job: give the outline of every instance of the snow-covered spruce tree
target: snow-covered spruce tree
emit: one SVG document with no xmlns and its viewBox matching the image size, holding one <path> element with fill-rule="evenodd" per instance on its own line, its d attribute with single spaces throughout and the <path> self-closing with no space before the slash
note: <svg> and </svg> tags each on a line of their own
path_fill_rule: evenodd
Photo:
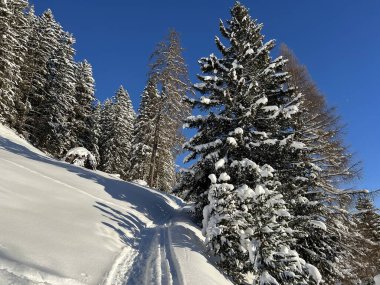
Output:
<svg viewBox="0 0 380 285">
<path fill-rule="evenodd" d="M 93 153 L 98 159 L 98 148 L 94 133 L 97 127 L 96 116 L 94 116 L 96 111 L 94 91 L 94 82 L 91 65 L 86 60 L 77 64 L 75 70 L 75 96 L 77 103 L 74 108 L 75 116 L 72 127 L 75 139 L 75 146 L 83 146 Z"/>
<path fill-rule="evenodd" d="M 34 144 L 38 146 L 38 138 L 40 125 L 38 125 L 41 114 L 39 108 L 47 97 L 47 93 L 46 89 L 48 85 L 48 80 L 52 79 L 49 75 L 48 63 L 59 46 L 59 42 L 62 32 L 62 28 L 55 20 L 51 10 L 47 10 L 40 17 L 36 17 L 32 22 L 32 29 L 28 43 L 28 49 L 26 53 L 24 63 L 21 70 L 22 81 L 20 85 L 20 89 L 21 99 L 23 103 L 27 108 L 24 113 L 19 112 L 19 124 L 21 125 L 18 129 L 22 130 L 23 134 Z"/>
<path fill-rule="evenodd" d="M 12 70 L 13 75 L 16 79 L 16 83 L 13 87 L 15 106 L 16 112 L 16 116 L 14 120 L 11 125 L 18 130 L 20 126 L 20 116 L 19 114 L 24 112 L 27 107 L 22 100 L 22 95 L 20 92 L 20 86 L 22 81 L 21 72 L 22 67 L 25 63 L 25 59 L 27 48 L 27 44 L 31 33 L 33 21 L 35 17 L 33 7 L 29 7 L 28 1 L 22 0 L 13 0 L 8 2 L 8 3 L 13 15 L 11 18 L 11 24 L 16 33 L 17 37 L 18 44 L 15 46 L 14 53 L 16 55 L 14 64 Z"/>
<path fill-rule="evenodd" d="M 182 48 L 180 44 L 179 36 L 175 31 L 171 31 L 167 40 L 161 42 L 153 53 L 152 58 L 153 62 L 151 67 L 147 89 L 145 91 L 146 99 L 140 109 L 146 109 L 145 114 L 139 118 L 138 124 L 143 124 L 146 129 L 146 134 L 141 136 L 136 134 L 134 151 L 140 153 L 135 160 L 136 166 L 131 176 L 135 179 L 146 179 L 149 186 L 157 188 L 164 191 L 171 191 L 175 183 L 175 156 L 184 140 L 181 132 L 181 128 L 184 118 L 190 114 L 190 107 L 185 101 L 190 90 L 187 67 L 182 56 Z M 148 168 L 147 177 L 145 170 Z"/>
<path fill-rule="evenodd" d="M 62 31 L 62 28 L 58 25 L 59 29 L 55 32 L 60 33 L 59 43 L 58 47 L 51 56 L 47 64 L 48 71 L 47 80 L 43 89 L 44 95 L 41 103 L 32 110 L 37 114 L 35 118 L 38 128 L 35 128 L 36 142 L 37 146 L 56 157 L 62 157 L 75 143 L 75 137 L 73 131 L 73 121 L 75 117 L 74 108 L 77 104 L 75 97 L 75 81 L 74 76 L 75 64 L 73 59 L 74 51 L 72 46 L 75 41 L 71 34 Z"/>
<path fill-rule="evenodd" d="M 106 172 L 111 172 L 111 161 L 109 158 L 112 154 L 111 155 L 112 148 L 111 150 L 112 140 L 111 142 L 112 136 L 112 125 L 114 120 L 113 117 L 114 115 L 112 110 L 113 106 L 114 97 L 106 99 L 100 111 L 100 118 L 99 122 L 100 128 L 99 142 L 98 140 L 100 160 L 99 163 L 98 168 Z"/>
<path fill-rule="evenodd" d="M 131 166 L 129 160 L 130 150 L 131 152 L 133 128 L 135 118 L 135 114 L 130 97 L 126 91 L 121 85 L 112 101 L 107 101 L 103 111 L 102 126 L 103 132 L 99 152 L 100 150 L 101 162 L 100 169 L 107 172 L 120 174 L 122 179 L 127 179 L 129 170 Z"/>
<path fill-rule="evenodd" d="M 193 101 L 194 107 L 199 107 L 204 114 L 187 118 L 188 127 L 197 129 L 197 134 L 183 146 L 190 152 L 185 161 L 198 160 L 187 174 L 179 190 L 185 194 L 187 198 L 196 202 L 196 209 L 198 213 L 203 210 L 203 229 L 208 243 L 221 259 L 221 265 L 240 285 L 247 271 L 255 275 L 253 284 L 316 284 L 322 280 L 317 268 L 305 262 L 294 249 L 294 231 L 289 226 L 294 218 L 286 208 L 286 202 L 279 190 L 281 185 L 277 160 L 287 160 L 286 156 L 292 154 L 294 159 L 293 164 L 301 163 L 299 155 L 302 151 L 302 144 L 294 139 L 294 127 L 302 94 L 296 94 L 295 89 L 288 86 L 288 74 L 282 70 L 286 61 L 282 57 L 272 60 L 269 54 L 274 45 L 274 40 L 264 43 L 261 32 L 262 26 L 251 19 L 246 8 L 237 2 L 231 11 L 232 18 L 226 27 L 222 22 L 220 28 L 222 34 L 229 42 L 228 48 L 216 37 L 216 44 L 223 57 L 218 59 L 214 54 L 200 60 L 202 75 L 198 76 L 201 82 L 194 86 L 203 96 L 198 100 Z M 306 166 L 296 175 L 302 177 L 312 170 Z"/>
<path fill-rule="evenodd" d="M 90 148 L 92 153 L 97 161 L 97 165 L 99 165 L 100 161 L 100 152 L 99 148 L 101 136 L 101 127 L 102 109 L 102 105 L 98 100 L 94 105 L 92 114 L 91 119 L 91 124 L 90 140 L 91 144 Z"/>
<path fill-rule="evenodd" d="M 160 101 L 160 95 L 153 80 L 150 78 L 141 96 L 141 100 L 137 117 L 135 122 L 134 129 L 132 149 L 130 155 L 131 168 L 128 175 L 130 180 L 136 180 L 138 179 L 146 181 L 148 180 L 149 170 L 149 164 L 151 158 L 154 134 L 155 119 L 157 114 L 156 111 L 158 105 Z"/>
<path fill-rule="evenodd" d="M 364 282 L 368 282 L 380 272 L 380 212 L 375 208 L 374 204 L 369 195 L 363 195 L 357 200 L 356 207 L 356 211 L 355 216 L 359 232 L 364 239 L 358 242 L 355 246 L 362 247 L 366 247 L 365 254 L 359 257 L 358 263 L 366 265 L 359 268 L 354 269 L 357 273 L 358 278 Z"/>
<path fill-rule="evenodd" d="M 29 83 L 27 79 L 28 77 L 27 73 L 31 73 L 35 71 L 30 69 L 31 59 L 30 52 L 37 33 L 36 29 L 39 18 L 35 14 L 34 8 L 32 5 L 28 10 L 26 17 L 25 29 L 22 31 L 25 33 L 24 40 L 24 48 L 20 54 L 22 55 L 22 63 L 20 67 L 20 79 L 17 86 L 16 93 L 15 105 L 17 113 L 16 121 L 13 127 L 21 134 L 27 136 L 25 129 L 25 125 L 26 115 L 30 110 L 30 104 L 27 99 L 27 95 L 30 91 L 29 87 L 30 87 Z"/>
<path fill-rule="evenodd" d="M 286 201 L 293 202 L 289 204 L 291 214 L 297 217 L 294 221 L 293 227 L 296 231 L 297 241 L 296 248 L 302 258 L 316 266 L 320 271 L 326 282 L 332 283 L 337 280 L 356 279 L 351 275 L 352 267 L 360 266 L 360 263 L 350 264 L 358 256 L 362 254 L 357 246 L 360 235 L 356 232 L 354 221 L 345 207 L 349 195 L 339 188 L 340 183 L 352 180 L 358 172 L 356 165 L 352 163 L 352 157 L 342 139 L 342 126 L 338 117 L 335 113 L 334 109 L 328 108 L 324 98 L 311 78 L 305 67 L 298 63 L 294 55 L 286 46 L 281 46 L 281 53 L 288 61 L 284 69 L 292 76 L 289 80 L 304 96 L 300 104 L 300 111 L 294 127 L 294 138 L 306 146 L 301 154 L 303 163 L 297 166 L 301 169 L 287 167 L 295 157 L 288 155 L 289 159 L 278 161 L 278 169 L 283 169 L 281 176 L 282 189 L 285 195 L 289 194 Z M 308 179 L 303 181 L 292 174 L 299 172 L 306 165 L 311 166 L 314 171 L 307 176 Z M 309 203 L 295 199 L 293 191 L 288 190 L 292 188 L 299 189 L 298 194 L 303 200 L 308 199 Z M 316 227 L 319 223 L 323 228 Z"/>
<path fill-rule="evenodd" d="M 1 0 L 0 3 L 0 84 L 0 121 L 4 123 L 4 122 L 12 126 L 16 125 L 17 117 L 16 107 L 17 97 L 17 87 L 20 81 L 20 70 L 23 60 L 23 56 L 25 52 L 28 33 L 27 17 L 25 13 L 28 6 L 28 2 L 23 0 L 13 0 L 9 1 Z"/>
</svg>

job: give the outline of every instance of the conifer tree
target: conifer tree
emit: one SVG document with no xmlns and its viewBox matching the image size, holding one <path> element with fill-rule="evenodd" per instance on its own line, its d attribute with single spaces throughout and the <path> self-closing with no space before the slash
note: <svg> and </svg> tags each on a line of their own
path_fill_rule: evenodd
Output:
<svg viewBox="0 0 380 285">
<path fill-rule="evenodd" d="M 262 25 L 251 19 L 246 8 L 237 2 L 231 11 L 232 18 L 226 27 L 221 21 L 220 27 L 221 33 L 229 41 L 229 46 L 225 46 L 220 39 L 216 37 L 216 44 L 223 57 L 220 58 L 213 54 L 200 60 L 202 75 L 198 76 L 201 82 L 194 86 L 203 96 L 198 100 L 193 100 L 193 106 L 208 114 L 189 117 L 187 123 L 189 127 L 197 129 L 197 134 L 186 143 L 184 148 L 191 152 L 185 161 L 198 160 L 186 175 L 179 191 L 186 194 L 186 198 L 194 200 L 198 214 L 203 211 L 203 229 L 209 245 L 221 258 L 221 264 L 240 285 L 246 272 L 252 272 L 255 276 L 254 284 L 315 284 L 321 282 L 321 277 L 316 267 L 304 261 L 294 249 L 293 230 L 290 226 L 294 218 L 288 211 L 280 180 L 281 168 L 277 161 L 288 160 L 287 156 L 292 155 L 294 165 L 302 162 L 300 154 L 305 146 L 294 138 L 294 128 L 302 95 L 295 92 L 288 81 L 288 73 L 283 70 L 286 61 L 281 57 L 272 60 L 269 53 L 274 46 L 274 40 L 264 43 L 261 31 Z M 291 174 L 304 179 L 312 170 L 309 165 Z M 297 196 L 294 189 L 288 189 L 293 193 Z"/>
<path fill-rule="evenodd" d="M 175 31 L 171 31 L 167 40 L 160 42 L 152 56 L 153 61 L 149 75 L 148 84 L 144 91 L 139 111 L 140 113 L 136 123 L 132 163 L 134 165 L 130 174 L 131 179 L 139 179 L 146 180 L 149 186 L 165 191 L 171 191 L 176 182 L 175 163 L 175 157 L 178 152 L 184 139 L 181 133 L 181 127 L 184 119 L 189 113 L 189 105 L 185 100 L 191 88 L 188 77 L 187 67 L 182 55 L 182 48 L 180 44 L 179 36 Z"/>
<path fill-rule="evenodd" d="M 175 183 L 175 156 L 184 140 L 181 130 L 184 118 L 189 115 L 189 106 L 185 100 L 190 92 L 190 83 L 186 64 L 182 55 L 182 50 L 178 33 L 173 30 L 170 32 L 167 40 L 160 43 L 152 56 L 153 60 L 150 73 L 151 78 L 155 83 L 159 91 L 160 99 L 156 107 L 156 115 L 154 121 L 154 126 L 152 150 L 149 166 L 148 183 L 151 187 L 155 187 L 165 191 L 171 191 Z"/>
<path fill-rule="evenodd" d="M 135 113 L 129 95 L 121 85 L 113 100 L 107 102 L 103 111 L 102 126 L 102 130 L 109 129 L 101 136 L 105 135 L 102 139 L 100 149 L 101 163 L 100 167 L 103 171 L 120 174 L 122 179 L 126 179 L 131 166 L 129 160 L 132 142 L 133 127 L 135 118 Z"/>
<path fill-rule="evenodd" d="M 156 110 L 160 100 L 160 95 L 153 80 L 149 78 L 147 85 L 142 93 L 140 105 L 134 128 L 133 142 L 130 156 L 131 168 L 129 175 L 129 180 L 142 180 L 147 181 L 149 173 L 149 165 L 152 152 L 154 128 L 155 124 Z"/>
<path fill-rule="evenodd" d="M 72 46 L 75 41 L 71 34 L 63 32 L 61 27 L 57 25 L 58 29 L 56 33 L 60 35 L 58 48 L 52 54 L 47 64 L 48 72 L 47 77 L 48 79 L 43 88 L 44 96 L 41 103 L 35 107 L 37 124 L 36 133 L 37 145 L 44 150 L 56 157 L 62 157 L 75 143 L 75 137 L 73 131 L 73 121 L 75 117 L 74 109 L 77 104 L 75 97 L 75 83 L 74 74 L 75 64 L 73 59 L 74 51 Z"/>
<path fill-rule="evenodd" d="M 100 119 L 99 123 L 100 127 L 99 146 L 99 150 L 100 160 L 98 165 L 100 170 L 107 172 L 111 172 L 111 160 L 108 158 L 112 156 L 110 144 L 111 146 L 112 142 L 111 143 L 112 136 L 112 125 L 114 120 L 112 115 L 114 115 L 112 111 L 113 105 L 113 101 L 114 97 L 111 99 L 106 99 L 100 111 Z"/>
<path fill-rule="evenodd" d="M 15 32 L 17 39 L 18 43 L 14 50 L 15 56 L 16 54 L 15 61 L 13 67 L 13 74 L 16 79 L 15 83 L 13 87 L 16 114 L 15 115 L 14 122 L 11 124 L 13 128 L 19 129 L 20 123 L 19 117 L 20 112 L 23 113 L 27 106 L 24 105 L 22 101 L 22 95 L 20 92 L 20 86 L 22 81 L 21 70 L 25 62 L 26 53 L 27 49 L 27 45 L 31 32 L 32 26 L 32 22 L 35 16 L 33 7 L 29 7 L 28 1 L 22 0 L 13 0 L 9 2 L 10 7 L 13 12 L 13 16 L 11 20 L 11 24 Z"/>
<path fill-rule="evenodd" d="M 356 205 L 356 210 L 355 216 L 359 232 L 363 238 L 355 245 L 361 248 L 366 247 L 363 255 L 359 256 L 358 263 L 364 265 L 358 268 L 354 268 L 359 279 L 366 282 L 370 282 L 373 276 L 376 276 L 380 271 L 380 213 L 375 207 L 369 195 L 363 195 L 358 198 Z"/>
<path fill-rule="evenodd" d="M 92 67 L 86 60 L 77 64 L 75 70 L 75 96 L 77 103 L 75 106 L 75 119 L 73 123 L 73 129 L 76 146 L 82 146 L 93 152 L 96 156 L 97 150 L 97 144 L 93 135 L 96 130 L 96 115 L 95 117 L 96 106 L 94 106 L 95 98 L 94 80 L 92 74 Z"/>
<path fill-rule="evenodd" d="M 25 13 L 28 6 L 27 1 L 21 0 L 13 0 L 9 1 L 1 0 L 0 3 L 0 84 L 0 121 L 8 124 L 12 126 L 16 125 L 17 115 L 16 109 L 17 95 L 17 87 L 20 80 L 20 71 L 26 46 L 26 41 L 28 34 L 27 18 Z"/>
<path fill-rule="evenodd" d="M 16 96 L 15 105 L 17 113 L 16 121 L 14 125 L 15 129 L 21 134 L 25 135 L 27 138 L 27 134 L 25 130 L 26 126 L 25 125 L 26 115 L 30 110 L 30 102 L 26 99 L 27 95 L 31 90 L 27 89 L 31 87 L 28 83 L 26 71 L 29 72 L 35 72 L 30 70 L 29 66 L 32 59 L 30 56 L 30 50 L 33 48 L 32 45 L 37 33 L 36 29 L 37 23 L 39 19 L 35 14 L 34 7 L 30 6 L 28 12 L 26 15 L 26 20 L 24 32 L 25 33 L 24 40 L 24 48 L 21 53 L 22 57 L 22 63 L 20 67 L 20 79 L 17 86 L 16 91 Z"/>
<path fill-rule="evenodd" d="M 315 155 L 315 164 L 322 168 L 324 175 L 320 182 L 320 186 L 326 189 L 330 189 L 337 186 L 343 182 L 350 182 L 359 175 L 358 164 L 352 161 L 353 156 L 349 151 L 343 140 L 343 132 L 344 128 L 339 117 L 336 113 L 335 108 L 329 108 L 323 95 L 318 88 L 308 72 L 307 68 L 299 63 L 295 55 L 284 43 L 281 47 L 281 55 L 287 59 L 287 63 L 284 69 L 291 75 L 290 82 L 299 89 L 298 90 L 304 94 L 304 99 L 302 102 L 302 109 L 304 109 L 302 121 L 302 128 L 299 132 L 306 132 L 307 129 L 310 137 L 312 134 L 314 138 L 319 137 L 312 142 L 313 151 Z M 310 138 L 304 138 L 310 141 Z"/>
<path fill-rule="evenodd" d="M 97 161 L 97 165 L 99 165 L 100 159 L 100 152 L 99 148 L 101 136 L 101 126 L 102 106 L 101 104 L 98 100 L 94 105 L 90 122 L 91 124 L 90 131 L 91 129 L 90 136 L 90 140 L 91 146 L 89 146 L 89 148 L 95 157 Z"/>
<path fill-rule="evenodd" d="M 304 95 L 299 107 L 300 111 L 297 120 L 294 125 L 294 137 L 307 147 L 302 152 L 300 157 L 303 163 L 299 165 L 299 169 L 286 167 L 291 161 L 285 159 L 277 162 L 284 165 L 277 167 L 283 170 L 281 176 L 282 187 L 284 195 L 288 195 L 290 213 L 299 218 L 294 220 L 293 226 L 296 231 L 297 240 L 296 247 L 302 258 L 316 266 L 323 276 L 326 282 L 333 282 L 345 279 L 356 279 L 350 272 L 350 267 L 361 266 L 357 263 L 353 266 L 349 265 L 349 261 L 353 261 L 360 253 L 356 245 L 361 236 L 356 232 L 354 220 L 345 207 L 349 195 L 339 188 L 340 183 L 349 181 L 356 177 L 358 172 L 357 165 L 352 163 L 352 156 L 343 142 L 342 135 L 342 127 L 339 117 L 335 114 L 335 110 L 328 107 L 323 96 L 309 75 L 306 68 L 299 63 L 294 55 L 284 44 L 281 48 L 281 54 L 288 60 L 285 69 L 291 76 L 288 81 Z M 308 175 L 307 179 L 302 181 L 291 173 L 301 170 L 306 165 L 311 166 L 314 170 L 312 175 Z M 301 199 L 309 201 L 308 203 L 298 202 L 290 188 L 299 189 L 298 194 Z M 315 226 L 323 222 L 323 227 Z M 294 159 L 290 153 L 289 158 Z M 293 176 L 295 180 L 290 179 Z"/>
<path fill-rule="evenodd" d="M 39 118 L 42 114 L 40 112 L 40 108 L 47 96 L 47 91 L 48 81 L 52 79 L 49 75 L 48 61 L 52 59 L 54 53 L 58 48 L 62 30 L 60 26 L 55 20 L 51 10 L 46 10 L 41 17 L 37 17 L 31 21 L 32 25 L 31 33 L 28 42 L 28 49 L 25 56 L 24 64 L 21 71 L 22 81 L 20 88 L 21 99 L 23 103 L 27 108 L 24 113 L 19 112 L 19 124 L 21 125 L 18 129 L 22 130 L 24 134 L 31 142 L 37 146 L 39 142 L 38 131 L 42 126 L 38 125 Z"/>
</svg>

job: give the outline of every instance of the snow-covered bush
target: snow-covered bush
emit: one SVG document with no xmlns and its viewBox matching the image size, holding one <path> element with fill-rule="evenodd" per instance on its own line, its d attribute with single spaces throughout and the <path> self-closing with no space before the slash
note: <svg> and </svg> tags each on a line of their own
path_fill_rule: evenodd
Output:
<svg viewBox="0 0 380 285">
<path fill-rule="evenodd" d="M 88 169 L 96 170 L 97 164 L 97 162 L 95 156 L 89 151 L 86 148 L 82 147 L 77 147 L 68 151 L 63 160 L 68 163 L 87 168 Z"/>
<path fill-rule="evenodd" d="M 376 285 L 380 285 L 380 274 L 376 276 L 375 275 L 374 280 Z"/>
<path fill-rule="evenodd" d="M 147 182 L 145 180 L 137 179 L 135 180 L 132 181 L 132 182 L 142 186 L 148 186 Z"/>
</svg>

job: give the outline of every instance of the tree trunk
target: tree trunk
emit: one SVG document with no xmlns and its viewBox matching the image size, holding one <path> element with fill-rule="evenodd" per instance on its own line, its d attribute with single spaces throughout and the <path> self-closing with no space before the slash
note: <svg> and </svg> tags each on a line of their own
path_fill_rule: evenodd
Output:
<svg viewBox="0 0 380 285">
<path fill-rule="evenodd" d="M 154 187 L 155 168 L 156 164 L 156 159 L 158 147 L 159 139 L 160 123 L 161 115 L 161 111 L 157 116 L 155 124 L 154 140 L 152 149 L 152 153 L 150 162 L 148 184 L 150 187 Z"/>
</svg>

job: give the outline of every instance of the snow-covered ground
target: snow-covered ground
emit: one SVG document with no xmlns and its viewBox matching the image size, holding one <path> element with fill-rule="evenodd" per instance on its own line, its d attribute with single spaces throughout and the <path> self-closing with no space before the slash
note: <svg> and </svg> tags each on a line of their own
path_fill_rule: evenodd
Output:
<svg viewBox="0 0 380 285">
<path fill-rule="evenodd" d="M 0 284 L 64 285 L 89 284 L 119 285 L 124 284 L 176 284 L 217 285 L 232 284 L 214 266 L 203 245 L 200 230 L 191 222 L 183 208 L 185 204 L 178 198 L 160 193 L 140 185 L 125 182 L 105 173 L 92 171 L 49 158 L 5 127 L 0 125 Z"/>
</svg>

